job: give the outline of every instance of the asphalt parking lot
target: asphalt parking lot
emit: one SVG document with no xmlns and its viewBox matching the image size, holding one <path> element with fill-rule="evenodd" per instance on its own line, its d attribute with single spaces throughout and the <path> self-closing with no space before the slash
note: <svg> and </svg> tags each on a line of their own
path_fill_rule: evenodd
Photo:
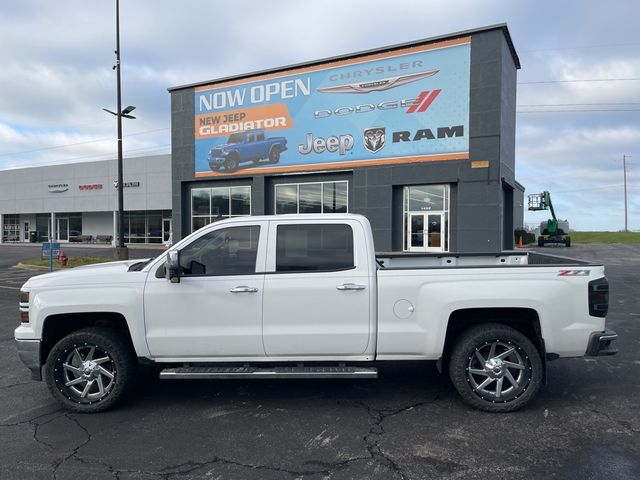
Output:
<svg viewBox="0 0 640 480">
<path fill-rule="evenodd" d="M 179 382 L 161 381 L 148 372 L 141 376 L 134 394 L 112 411 L 94 415 L 71 414 L 59 409 L 43 383 L 31 381 L 28 370 L 18 361 L 12 331 L 19 322 L 17 288 L 32 272 L 8 268 L 26 254 L 23 247 L 0 246 L 0 451 L 0 478 L 35 479 L 45 478 L 128 479 L 455 479 L 478 478 L 507 479 L 640 479 L 640 245 L 578 245 L 570 249 L 570 256 L 605 262 L 612 291 L 608 325 L 620 334 L 618 356 L 554 361 L 548 365 L 548 385 L 542 388 L 530 406 L 516 413 L 499 415 L 474 411 L 462 404 L 447 378 L 438 374 L 434 364 L 381 365 L 379 381 L 361 380 Z M 564 255 L 565 249 L 554 249 L 551 253 Z"/>
</svg>

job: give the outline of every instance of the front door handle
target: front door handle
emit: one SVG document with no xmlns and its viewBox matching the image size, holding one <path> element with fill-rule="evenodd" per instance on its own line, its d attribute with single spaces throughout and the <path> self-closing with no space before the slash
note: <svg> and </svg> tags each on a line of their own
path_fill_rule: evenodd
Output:
<svg viewBox="0 0 640 480">
<path fill-rule="evenodd" d="M 343 283 L 345 284 L 338 285 L 336 288 L 341 291 L 346 290 L 363 290 L 367 287 L 365 285 L 361 285 L 352 283 Z"/>
<path fill-rule="evenodd" d="M 258 292 L 258 288 L 246 286 L 236 286 L 238 287 L 231 288 L 230 291 L 232 293 L 253 293 Z"/>
</svg>

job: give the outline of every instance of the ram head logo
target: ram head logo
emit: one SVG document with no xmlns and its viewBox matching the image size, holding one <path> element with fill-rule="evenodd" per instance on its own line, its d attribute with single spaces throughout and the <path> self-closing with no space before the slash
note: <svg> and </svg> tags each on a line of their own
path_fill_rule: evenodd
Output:
<svg viewBox="0 0 640 480">
<path fill-rule="evenodd" d="M 385 127 L 372 127 L 364 130 L 364 146 L 368 151 L 372 153 L 376 153 L 384 147 L 385 143 Z"/>
</svg>

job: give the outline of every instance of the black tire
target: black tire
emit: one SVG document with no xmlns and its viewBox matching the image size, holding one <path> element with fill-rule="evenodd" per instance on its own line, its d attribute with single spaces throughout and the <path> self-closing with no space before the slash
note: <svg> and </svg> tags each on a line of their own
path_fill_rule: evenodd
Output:
<svg viewBox="0 0 640 480">
<path fill-rule="evenodd" d="M 278 162 L 280 158 L 280 147 L 276 145 L 272 147 L 270 152 L 269 153 L 269 163 L 274 164 Z"/>
<path fill-rule="evenodd" d="M 49 354 L 45 367 L 45 378 L 49 389 L 54 397 L 68 410 L 83 413 L 93 413 L 103 411 L 111 407 L 123 397 L 134 379 L 137 363 L 135 355 L 126 338 L 113 329 L 101 327 L 90 327 L 72 333 L 62 338 L 53 348 Z M 95 364 L 90 362 L 105 359 L 109 359 Z"/>
<path fill-rule="evenodd" d="M 568 235 L 566 238 L 565 236 L 565 246 L 567 247 L 571 247 L 571 239 Z"/>
<path fill-rule="evenodd" d="M 502 324 L 489 323 L 476 325 L 464 332 L 457 341 L 449 359 L 449 372 L 452 383 L 465 402 L 475 408 L 490 412 L 500 413 L 514 411 L 523 407 L 532 399 L 540 387 L 543 376 L 543 365 L 540 354 L 532 342 L 525 336 L 515 329 Z"/>
<path fill-rule="evenodd" d="M 237 155 L 235 154 L 230 154 L 224 163 L 225 171 L 228 172 L 233 172 L 237 170 L 239 165 L 239 160 Z"/>
<path fill-rule="evenodd" d="M 539 247 L 543 247 L 545 242 L 544 241 L 544 237 L 540 236 L 538 238 L 538 245 Z"/>
</svg>

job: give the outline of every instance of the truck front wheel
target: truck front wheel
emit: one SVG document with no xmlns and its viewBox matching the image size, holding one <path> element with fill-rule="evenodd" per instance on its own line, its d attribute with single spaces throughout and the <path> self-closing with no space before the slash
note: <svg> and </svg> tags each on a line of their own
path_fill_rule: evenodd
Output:
<svg viewBox="0 0 640 480">
<path fill-rule="evenodd" d="M 543 374 L 543 364 L 538 350 L 530 340 L 517 330 L 502 324 L 482 324 L 472 327 L 462 334 L 455 346 L 450 357 L 449 366 L 450 377 L 454 386 L 465 402 L 478 409 L 493 412 L 509 412 L 521 408 L 531 400 L 541 385 Z"/>
<path fill-rule="evenodd" d="M 225 169 L 225 171 L 229 172 L 233 172 L 237 170 L 239 166 L 239 160 L 237 155 L 235 154 L 230 154 L 227 158 L 224 163 Z"/>
<path fill-rule="evenodd" d="M 112 329 L 100 327 L 90 327 L 72 333 L 62 338 L 53 348 L 48 357 L 45 368 L 45 378 L 50 391 L 57 400 L 68 410 L 84 413 L 92 413 L 105 410 L 120 400 L 133 379 L 137 360 L 124 338 Z"/>
</svg>

